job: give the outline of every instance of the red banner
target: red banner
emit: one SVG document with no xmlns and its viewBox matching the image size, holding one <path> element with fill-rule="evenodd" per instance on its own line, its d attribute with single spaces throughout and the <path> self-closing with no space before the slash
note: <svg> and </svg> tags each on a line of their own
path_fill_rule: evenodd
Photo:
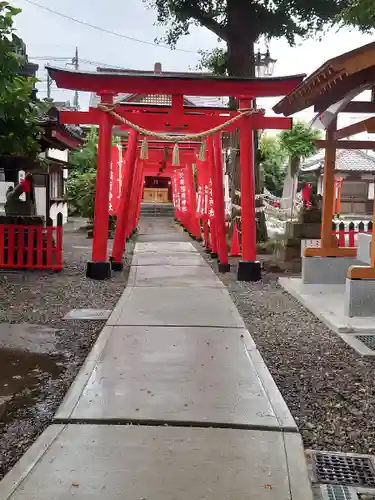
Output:
<svg viewBox="0 0 375 500">
<path fill-rule="evenodd" d="M 197 201 L 197 216 L 200 217 L 201 217 L 206 214 L 205 213 L 204 208 L 205 208 L 204 203 L 204 186 L 203 186 L 200 184 L 198 184 Z"/>
<path fill-rule="evenodd" d="M 214 209 L 214 204 L 213 195 L 212 184 L 212 180 L 210 177 L 208 186 L 206 186 L 208 195 L 207 194 L 208 201 L 207 214 L 209 219 L 215 218 L 213 217 L 215 216 Z"/>
<path fill-rule="evenodd" d="M 185 180 L 185 175 L 184 173 L 181 169 L 178 173 L 180 197 L 181 209 L 182 213 L 187 212 L 187 190 Z"/>
<path fill-rule="evenodd" d="M 181 208 L 180 203 L 179 181 L 179 173 L 175 170 L 171 178 L 172 184 L 172 198 L 174 207 L 176 211 L 180 211 Z"/>
<path fill-rule="evenodd" d="M 209 174 L 207 171 L 208 167 L 207 163 L 201 162 L 197 163 L 198 171 L 198 185 L 197 208 L 197 217 L 214 218 L 214 207 L 212 191 L 212 182 Z"/>
<path fill-rule="evenodd" d="M 122 175 L 122 150 L 120 146 L 113 146 L 111 156 L 110 178 L 109 201 L 109 215 L 116 215 L 118 208 L 121 193 Z"/>
</svg>

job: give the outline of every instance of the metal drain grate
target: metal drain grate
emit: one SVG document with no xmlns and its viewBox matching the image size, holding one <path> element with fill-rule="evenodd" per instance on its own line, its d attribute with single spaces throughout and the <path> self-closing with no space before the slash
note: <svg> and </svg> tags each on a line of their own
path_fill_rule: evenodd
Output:
<svg viewBox="0 0 375 500">
<path fill-rule="evenodd" d="M 358 496 L 354 489 L 350 487 L 346 486 L 338 485 L 320 485 L 320 500 L 358 500 Z"/>
<path fill-rule="evenodd" d="M 375 351 L 375 335 L 357 335 L 356 338 L 357 339 L 362 342 L 365 346 L 374 351 Z"/>
<path fill-rule="evenodd" d="M 361 486 L 371 488 L 375 488 L 375 472 L 373 464 L 370 458 L 360 456 L 341 454 L 335 454 L 316 452 L 313 457 L 314 461 L 314 470 L 316 477 L 316 481 L 319 483 L 355 486 Z"/>
</svg>

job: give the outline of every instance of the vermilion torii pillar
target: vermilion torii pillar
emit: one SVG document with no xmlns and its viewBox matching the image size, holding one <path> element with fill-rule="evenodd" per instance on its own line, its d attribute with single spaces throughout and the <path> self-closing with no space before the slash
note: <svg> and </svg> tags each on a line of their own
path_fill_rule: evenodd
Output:
<svg viewBox="0 0 375 500">
<path fill-rule="evenodd" d="M 96 192 L 94 208 L 93 242 L 92 251 L 92 261 L 88 261 L 86 276 L 90 278 L 102 280 L 111 277 L 111 266 L 107 256 L 108 240 L 109 219 L 108 215 L 109 199 L 110 171 L 112 136 L 112 120 L 108 114 L 102 114 L 99 121 L 98 161 L 97 165 Z M 101 93 L 101 103 L 109 105 L 113 104 L 113 93 L 109 91 Z"/>
<path fill-rule="evenodd" d="M 242 227 L 242 259 L 239 263 L 237 276 L 239 281 L 259 281 L 261 278 L 261 267 L 260 263 L 256 258 L 256 226 L 255 222 L 256 218 L 255 207 L 255 191 L 254 152 L 252 118 L 251 116 L 245 116 L 242 121 L 240 139 L 240 163 L 241 185 L 241 205 Z M 240 103 L 240 108 L 249 108 L 252 102 L 248 100 L 242 100 Z"/>
<path fill-rule="evenodd" d="M 113 248 L 111 260 L 112 260 L 112 269 L 118 271 L 123 269 L 123 255 L 125 248 L 126 231 L 131 200 L 131 194 L 134 182 L 135 174 L 135 169 L 137 150 L 138 133 L 131 130 L 125 158 L 124 171 L 122 185 L 122 190 L 117 215 L 117 220 Z"/>
<path fill-rule="evenodd" d="M 206 187 L 208 184 L 207 178 L 208 176 L 208 168 L 206 162 L 198 159 L 196 163 L 197 169 L 197 173 L 199 189 L 199 216 L 202 222 L 204 239 L 204 244 L 207 253 L 211 253 L 211 247 L 209 231 L 207 209 L 207 195 L 205 191 Z"/>
<path fill-rule="evenodd" d="M 214 138 L 214 153 L 213 176 L 212 182 L 213 182 L 215 206 L 215 211 L 216 229 L 218 250 L 219 262 L 219 272 L 227 272 L 231 269 L 228 260 L 228 252 L 226 235 L 225 216 L 224 185 L 223 179 L 224 171 L 223 173 L 222 140 L 221 134 L 216 134 Z"/>
<path fill-rule="evenodd" d="M 256 259 L 255 249 L 254 170 L 249 139 L 252 130 L 269 128 L 282 129 L 291 128 L 292 122 L 289 118 L 264 117 L 260 111 L 252 110 L 251 117 L 226 108 L 218 109 L 210 108 L 188 107 L 184 105 L 183 95 L 210 96 L 233 96 L 244 105 L 259 97 L 274 97 L 287 94 L 296 88 L 302 81 L 305 75 L 277 78 L 244 79 L 194 76 L 190 75 L 173 77 L 161 75 L 144 75 L 121 73 L 116 74 L 103 72 L 91 73 L 48 67 L 48 72 L 59 88 L 97 93 L 101 97 L 102 103 L 110 106 L 99 108 L 92 108 L 87 112 L 60 112 L 60 122 L 67 124 L 99 124 L 98 174 L 95 208 L 93 254 L 92 261 L 88 263 L 87 276 L 97 279 L 104 279 L 110 277 L 110 265 L 107 255 L 108 216 L 111 132 L 112 125 L 121 125 L 128 120 L 129 129 L 138 126 L 150 132 L 187 135 L 198 134 L 194 139 L 198 141 L 202 134 L 221 126 L 221 132 L 228 132 L 239 128 L 241 132 L 241 159 L 242 197 L 243 253 L 238 278 L 246 280 L 258 280 L 260 276 L 260 266 Z M 172 106 L 126 105 L 111 106 L 113 96 L 119 93 L 168 95 L 172 96 Z M 235 117 L 236 122 L 227 122 Z"/>
<path fill-rule="evenodd" d="M 194 184 L 193 165 L 192 163 L 187 163 L 183 169 L 185 174 L 185 178 L 187 189 L 187 200 L 189 208 L 189 228 L 190 234 L 195 240 L 201 241 L 201 236 L 200 225 L 198 219 L 196 215 L 196 193 Z"/>
</svg>

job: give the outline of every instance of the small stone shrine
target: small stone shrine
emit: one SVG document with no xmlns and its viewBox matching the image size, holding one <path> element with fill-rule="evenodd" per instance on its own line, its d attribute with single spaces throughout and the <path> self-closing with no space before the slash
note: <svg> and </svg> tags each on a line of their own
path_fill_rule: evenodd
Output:
<svg viewBox="0 0 375 500">
<path fill-rule="evenodd" d="M 28 242 L 28 231 L 21 228 L 24 226 L 44 226 L 45 222 L 43 217 L 36 215 L 36 203 L 34 181 L 32 174 L 28 173 L 22 181 L 14 187 L 10 187 L 7 192 L 5 207 L 5 215 L 0 215 L 0 224 L 6 226 L 4 233 L 4 263 L 8 263 L 8 243 L 10 235 L 11 226 L 14 226 L 13 236 L 14 240 L 14 251 L 16 256 L 15 261 L 19 258 L 19 253 L 20 242 L 24 239 L 22 247 L 27 248 Z M 34 248 L 37 248 L 37 242 L 34 240 Z M 24 259 L 28 258 L 25 251 Z M 24 194 L 24 201 L 20 197 Z M 35 233 L 34 239 L 36 240 L 37 236 Z"/>
<path fill-rule="evenodd" d="M 311 195 L 310 202 L 308 205 L 304 204 L 300 214 L 298 222 L 291 221 L 286 223 L 286 227 L 285 234 L 286 240 L 284 258 L 286 262 L 293 264 L 293 270 L 297 272 L 301 271 L 302 260 L 301 253 L 301 240 L 308 239 L 320 239 L 322 213 L 321 204 L 321 200 L 319 195 Z"/>
</svg>

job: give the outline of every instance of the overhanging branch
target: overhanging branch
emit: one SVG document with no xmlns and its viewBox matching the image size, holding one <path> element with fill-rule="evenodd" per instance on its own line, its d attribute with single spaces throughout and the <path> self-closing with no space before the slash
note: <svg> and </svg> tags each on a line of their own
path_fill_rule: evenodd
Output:
<svg viewBox="0 0 375 500">
<path fill-rule="evenodd" d="M 211 31 L 224 41 L 228 42 L 227 32 L 226 27 L 221 24 L 213 18 L 213 16 L 207 13 L 201 9 L 196 1 L 190 1 L 187 5 L 182 8 L 183 12 L 186 18 L 192 18 L 196 20 L 200 24 L 204 27 Z"/>
</svg>

